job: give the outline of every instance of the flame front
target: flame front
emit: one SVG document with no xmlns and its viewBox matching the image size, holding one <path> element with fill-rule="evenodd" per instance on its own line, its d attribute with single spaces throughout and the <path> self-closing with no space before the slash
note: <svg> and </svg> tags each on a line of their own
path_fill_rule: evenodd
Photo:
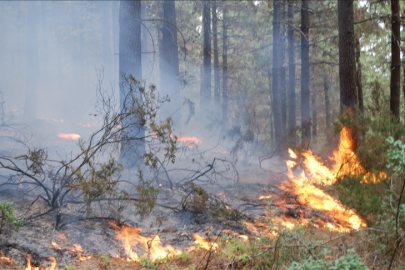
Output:
<svg viewBox="0 0 405 270">
<path fill-rule="evenodd" d="M 160 238 L 158 234 L 153 237 L 140 236 L 141 228 L 135 228 L 128 226 L 124 226 L 120 227 L 111 222 L 108 221 L 109 224 L 113 226 L 116 230 L 116 234 L 115 238 L 123 243 L 124 248 L 128 257 L 128 261 L 139 261 L 139 257 L 137 253 L 132 249 L 132 247 L 140 244 L 142 249 L 146 251 L 144 256 L 153 261 L 159 258 L 163 258 L 172 255 L 181 253 L 181 251 L 176 249 L 169 245 L 165 246 L 161 246 Z"/>
<path fill-rule="evenodd" d="M 320 158 L 316 156 L 309 150 L 302 152 L 303 159 L 301 164 L 296 153 L 290 149 L 288 151 L 292 160 L 286 161 L 290 182 L 283 184 L 280 188 L 288 193 L 292 193 L 297 203 L 301 205 L 305 205 L 314 210 L 320 211 L 324 214 L 330 217 L 329 221 L 324 221 L 317 218 L 315 226 L 318 224 L 333 231 L 346 232 L 359 229 L 367 226 L 361 217 L 356 214 L 353 210 L 348 209 L 338 201 L 314 185 L 331 185 L 335 183 L 338 177 L 345 175 L 365 175 L 363 181 L 370 179 L 376 182 L 379 176 L 380 180 L 385 175 L 374 176 L 366 173 L 355 153 L 353 151 L 353 142 L 350 136 L 350 132 L 348 128 L 344 127 L 341 132 L 340 142 L 337 150 L 333 151 L 333 155 L 330 159 L 332 164 L 330 169 L 321 162 Z M 290 220 L 274 220 L 272 221 L 292 230 L 296 224 L 291 218 Z M 300 216 L 298 221 L 305 224 L 311 222 L 309 217 Z M 251 224 L 247 227 L 253 232 L 258 233 L 257 224 Z M 299 176 L 294 175 L 294 169 L 301 165 L 302 171 Z M 276 203 L 275 204 L 286 211 L 290 211 L 285 203 Z M 258 198 L 261 200 L 269 199 L 273 196 L 265 195 Z"/>
<path fill-rule="evenodd" d="M 50 257 L 46 259 L 50 261 L 51 261 L 51 266 L 47 267 L 48 268 L 43 268 L 35 267 L 31 266 L 31 259 L 32 259 L 30 255 L 27 255 L 27 266 L 23 269 L 26 270 L 55 270 L 56 264 L 56 260 L 54 257 Z"/>
<path fill-rule="evenodd" d="M 207 250 L 216 250 L 218 247 L 219 246 L 215 243 L 209 241 L 205 239 L 199 235 L 195 233 L 192 233 L 192 235 L 194 238 L 195 239 L 194 244 L 199 246 Z"/>
<path fill-rule="evenodd" d="M 59 133 L 58 136 L 60 138 L 70 140 L 77 140 L 81 138 L 82 137 L 78 134 L 72 133 L 64 134 L 66 133 Z"/>
<path fill-rule="evenodd" d="M 6 261 L 7 266 L 8 265 L 12 265 L 12 259 L 7 257 L 1 256 L 0 255 L 0 259 Z"/>
</svg>

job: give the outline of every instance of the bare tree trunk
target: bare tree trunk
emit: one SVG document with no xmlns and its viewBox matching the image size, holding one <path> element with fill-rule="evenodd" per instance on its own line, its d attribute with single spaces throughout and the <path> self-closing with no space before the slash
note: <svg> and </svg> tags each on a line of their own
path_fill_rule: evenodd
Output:
<svg viewBox="0 0 405 270">
<path fill-rule="evenodd" d="M 360 59 L 361 54 L 361 50 L 359 38 L 356 38 L 356 44 L 355 42 L 356 50 L 356 59 L 357 65 L 356 80 L 358 93 L 359 107 L 360 111 L 363 112 L 364 112 L 363 94 L 362 83 L 362 67 Z"/>
<path fill-rule="evenodd" d="M 287 127 L 287 97 L 286 76 L 285 57 L 286 53 L 285 38 L 286 13 L 285 8 L 285 0 L 280 1 L 281 7 L 281 12 L 280 26 L 281 24 L 280 31 L 280 40 L 281 46 L 280 50 L 281 56 L 281 60 L 280 67 L 281 65 L 280 74 L 280 87 L 281 107 L 282 119 L 283 127 Z"/>
<path fill-rule="evenodd" d="M 390 110 L 393 116 L 398 121 L 400 117 L 400 70 L 401 66 L 400 51 L 400 0 L 391 0 L 391 22 L 392 26 L 391 45 L 391 72 L 390 95 Z"/>
<path fill-rule="evenodd" d="M 169 96 L 171 102 L 162 105 L 159 111 L 161 121 L 171 116 L 176 126 L 178 126 L 180 121 L 180 88 L 179 67 L 178 46 L 177 41 L 176 16 L 175 1 L 169 0 L 164 0 L 163 5 L 164 19 L 162 31 L 163 37 L 160 43 L 159 53 L 160 75 L 160 83 L 161 87 L 160 92 L 163 96 Z"/>
<path fill-rule="evenodd" d="M 28 11 L 27 16 L 27 54 L 26 89 L 25 96 L 24 117 L 26 120 L 35 119 L 37 116 L 37 103 L 38 81 L 38 60 L 38 22 L 39 20 L 38 15 L 39 11 L 38 2 L 34 1 L 29 1 L 27 8 Z"/>
<path fill-rule="evenodd" d="M 218 117 L 219 120 L 220 118 L 220 84 L 219 63 L 219 58 L 218 37 L 218 26 L 217 7 L 214 1 L 212 6 L 213 18 L 213 40 L 214 52 L 213 50 L 214 56 L 214 96 L 215 106 L 214 104 L 215 111 Z"/>
<path fill-rule="evenodd" d="M 280 30 L 281 8 L 281 0 L 274 0 L 273 25 L 273 57 L 272 80 L 272 86 L 273 100 L 272 105 L 274 121 L 275 140 L 276 144 L 282 141 L 283 137 L 284 130 L 282 118 L 281 97 L 281 60 L 282 62 L 281 53 L 281 35 Z"/>
<path fill-rule="evenodd" d="M 317 135 L 317 118 L 316 103 L 317 105 L 316 99 L 316 95 L 314 92 L 311 97 L 311 117 L 312 115 L 311 124 L 312 138 L 315 138 Z"/>
<path fill-rule="evenodd" d="M 228 50 L 227 44 L 228 40 L 227 33 L 227 11 L 226 6 L 223 11 L 223 20 L 222 24 L 223 28 L 223 50 L 222 54 L 223 64 L 222 85 L 222 118 L 224 123 L 228 122 L 227 121 L 228 99 L 228 83 L 227 85 L 228 77 L 228 63 L 227 48 Z"/>
<path fill-rule="evenodd" d="M 353 0 L 338 0 L 339 47 L 339 68 L 340 90 L 340 105 L 341 113 L 347 107 L 354 118 L 355 116 L 355 110 L 354 108 L 358 103 L 356 84 L 356 74 L 355 51 L 354 22 L 354 13 Z M 353 150 L 356 150 L 358 138 L 353 129 L 349 132 L 353 142 Z"/>
<path fill-rule="evenodd" d="M 111 5 L 110 1 L 100 1 L 101 8 L 101 12 L 102 16 L 101 22 L 102 44 L 103 63 L 104 73 L 105 78 L 107 83 L 112 79 L 111 74 L 112 76 L 112 66 L 113 56 L 111 46 L 111 14 L 110 16 L 111 10 Z"/>
<path fill-rule="evenodd" d="M 309 11 L 308 0 L 302 0 L 301 15 L 301 120 L 302 136 L 301 147 L 307 147 L 311 139 L 310 107 L 310 98 L 309 79 L 310 75 L 309 62 L 309 44 L 308 40 L 309 36 Z"/>
<path fill-rule="evenodd" d="M 210 34 L 211 20 L 210 1 L 203 1 L 203 28 L 204 43 L 203 44 L 203 64 L 201 80 L 200 99 L 200 108 L 204 110 L 210 108 L 211 98 L 211 36 Z"/>
<path fill-rule="evenodd" d="M 290 145 L 293 146 L 296 144 L 296 104 L 295 81 L 295 50 L 294 37 L 293 14 L 294 16 L 293 9 L 293 0 L 288 0 L 288 52 L 289 70 L 288 93 L 288 129 L 290 136 L 289 135 L 290 141 Z"/>
<path fill-rule="evenodd" d="M 324 86 L 325 104 L 325 118 L 326 124 L 327 134 L 329 134 L 331 130 L 331 113 L 329 92 L 330 88 L 330 84 L 328 75 L 325 71 L 324 73 Z"/>
<path fill-rule="evenodd" d="M 119 80 L 120 86 L 120 100 L 121 110 L 122 110 L 130 105 L 125 103 L 128 92 L 123 75 L 129 76 L 130 74 L 137 80 L 142 80 L 141 47 L 141 1 L 137 0 L 138 1 L 120 1 L 119 16 L 119 72 L 120 76 Z M 134 168 L 138 164 L 144 164 L 140 159 L 145 152 L 145 146 L 143 141 L 135 140 L 129 140 L 121 143 L 120 162 L 125 166 Z M 141 138 L 145 136 L 144 130 L 136 130 L 128 129 L 123 136 L 125 138 L 132 138 L 134 137 Z M 120 124 L 123 126 L 134 125 L 130 123 L 131 119 L 127 118 L 127 122 Z"/>
</svg>

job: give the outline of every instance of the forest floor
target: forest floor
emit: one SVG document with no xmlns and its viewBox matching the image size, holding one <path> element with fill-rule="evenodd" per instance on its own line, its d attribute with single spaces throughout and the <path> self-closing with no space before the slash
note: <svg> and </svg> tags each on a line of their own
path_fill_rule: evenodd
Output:
<svg viewBox="0 0 405 270">
<path fill-rule="evenodd" d="M 90 212 L 84 204 L 69 203 L 64 207 L 62 221 L 62 228 L 54 231 L 55 217 L 52 213 L 30 220 L 26 220 L 19 232 L 4 229 L 0 237 L 0 250 L 5 256 L 13 260 L 13 265 L 7 265 L 6 261 L 0 259 L 0 269 L 22 269 L 27 262 L 26 255 L 32 255 L 31 265 L 48 267 L 49 263 L 46 258 L 55 257 L 57 264 L 57 268 L 62 269 L 67 265 L 73 265 L 74 269 L 103 269 L 103 262 L 98 255 L 111 256 L 110 269 L 138 269 L 142 269 L 142 265 L 113 258 L 118 254 L 124 254 L 121 241 L 115 239 L 116 231 L 106 220 L 122 223 L 128 226 L 142 228 L 141 235 L 148 236 L 159 235 L 162 245 L 172 245 L 174 248 L 185 251 L 194 244 L 193 232 L 203 236 L 208 229 L 212 236 L 226 235 L 222 230 L 230 230 L 235 233 L 244 234 L 248 233 L 243 223 L 247 219 L 253 220 L 258 217 L 265 216 L 264 202 L 258 200 L 259 196 L 271 193 L 275 194 L 281 192 L 277 187 L 278 183 L 284 176 L 268 172 L 249 169 L 240 172 L 240 183 L 228 183 L 220 187 L 216 186 L 205 187 L 212 192 L 226 194 L 226 202 L 233 209 L 243 209 L 244 217 L 224 220 L 205 213 L 201 213 L 189 210 L 175 212 L 163 206 L 176 207 L 184 195 L 180 190 L 172 189 L 163 186 L 157 202 L 159 204 L 148 218 L 142 221 L 134 215 L 134 207 L 128 204 L 118 218 L 113 216 L 106 205 L 93 203 Z M 47 205 L 39 199 L 32 204 L 39 194 L 36 190 L 29 191 L 23 187 L 11 187 L 0 189 L 0 201 L 13 201 L 17 217 L 29 217 L 45 212 Z M 181 259 L 173 259 L 170 267 L 186 268 L 202 261 L 202 257 L 207 256 L 206 252 L 196 250 L 187 262 Z M 93 255 L 92 259 L 79 263 L 77 252 L 68 251 L 74 245 L 80 245 L 83 251 L 81 255 L 86 256 Z M 167 219 L 161 224 L 156 223 L 156 217 L 164 215 Z M 208 269 L 220 269 L 215 267 L 216 263 L 222 263 L 214 258 Z M 51 244 L 51 240 L 56 242 L 63 250 L 56 250 Z M 135 251 L 141 254 L 145 252 L 134 246 Z M 61 239 L 61 233 L 66 239 L 64 244 Z"/>
</svg>

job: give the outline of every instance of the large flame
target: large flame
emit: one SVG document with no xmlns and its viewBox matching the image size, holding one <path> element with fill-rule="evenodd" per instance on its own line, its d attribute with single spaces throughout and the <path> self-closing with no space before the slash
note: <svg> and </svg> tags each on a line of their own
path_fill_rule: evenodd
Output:
<svg viewBox="0 0 405 270">
<path fill-rule="evenodd" d="M 359 229 L 366 226 L 365 221 L 352 210 L 347 208 L 338 201 L 315 185 L 329 185 L 334 184 L 339 176 L 348 175 L 365 175 L 363 181 L 368 181 L 369 178 L 372 181 L 378 181 L 378 177 L 365 172 L 353 150 L 353 140 L 351 139 L 349 129 L 344 127 L 341 132 L 340 141 L 337 150 L 333 151 L 333 155 L 330 159 L 332 164 L 330 169 L 321 162 L 320 158 L 314 155 L 310 149 L 302 153 L 303 159 L 301 164 L 302 168 L 302 173 L 298 176 L 294 175 L 294 169 L 300 165 L 298 155 L 289 148 L 289 154 L 292 160 L 286 161 L 290 182 L 283 184 L 280 188 L 286 191 L 286 193 L 292 193 L 296 202 L 300 205 L 305 205 L 311 209 L 316 210 L 321 212 L 329 217 L 329 221 L 323 221 L 318 218 L 315 225 L 319 224 L 333 231 L 346 232 Z M 292 219 L 288 220 L 277 220 L 277 222 L 287 228 L 293 228 L 295 223 Z M 287 212 L 289 211 L 286 201 L 275 204 Z M 307 217 L 301 216 L 297 219 L 304 224 L 311 220 Z M 273 198 L 268 195 L 264 195 L 259 198 L 261 200 Z M 254 231 L 252 224 L 249 227 L 251 231 Z M 379 177 L 385 177 L 381 173 Z"/>
<path fill-rule="evenodd" d="M 160 238 L 158 234 L 153 237 L 140 236 L 141 228 L 134 228 L 129 226 L 125 226 L 120 227 L 111 222 L 108 221 L 109 224 L 113 226 L 116 230 L 116 239 L 121 241 L 123 244 L 128 257 L 128 261 L 139 261 L 139 257 L 137 253 L 132 249 L 132 247 L 140 244 L 142 249 L 145 250 L 144 256 L 149 259 L 153 261 L 159 258 L 163 258 L 172 255 L 179 254 L 182 252 L 176 249 L 169 245 L 165 246 L 161 246 Z"/>
<path fill-rule="evenodd" d="M 82 137 L 78 134 L 72 133 L 65 134 L 63 133 L 59 133 L 58 136 L 60 138 L 66 139 L 69 140 L 77 140 L 81 138 Z"/>
</svg>

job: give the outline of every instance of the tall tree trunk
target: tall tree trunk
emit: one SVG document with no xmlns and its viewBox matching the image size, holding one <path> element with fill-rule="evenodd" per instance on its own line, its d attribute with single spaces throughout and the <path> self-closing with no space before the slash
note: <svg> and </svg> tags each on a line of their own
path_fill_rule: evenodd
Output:
<svg viewBox="0 0 405 270">
<path fill-rule="evenodd" d="M 354 22 L 354 13 L 353 0 L 338 0 L 339 49 L 339 69 L 340 91 L 340 105 L 341 113 L 347 107 L 354 118 L 355 116 L 355 110 L 354 108 L 358 103 L 356 84 L 356 74 L 355 51 Z M 357 146 L 357 134 L 355 134 L 354 130 L 350 130 L 350 135 L 353 141 L 352 150 L 356 150 Z"/>
<path fill-rule="evenodd" d="M 218 26 L 217 7 L 215 3 L 215 1 L 212 6 L 213 16 L 213 40 L 214 52 L 213 50 L 214 56 L 214 99 L 215 103 L 214 107 L 219 120 L 220 118 L 220 84 L 219 63 L 219 57 L 218 36 Z"/>
<path fill-rule="evenodd" d="M 112 9 L 111 15 L 112 29 L 112 40 L 113 40 L 112 44 L 113 48 L 112 47 L 113 53 L 113 69 L 112 73 L 115 80 L 120 76 L 119 73 L 119 11 L 120 1 L 111 1 Z"/>
<path fill-rule="evenodd" d="M 301 147 L 307 147 L 311 139 L 310 107 L 310 97 L 309 80 L 310 76 L 309 61 L 309 44 L 308 40 L 309 36 L 309 9 L 308 0 L 302 0 L 301 15 L 301 120 L 302 136 Z"/>
<path fill-rule="evenodd" d="M 314 92 L 311 97 L 311 117 L 312 115 L 311 124 L 312 138 L 315 138 L 317 135 L 317 118 L 316 103 L 317 105 L 316 99 L 316 95 Z"/>
<path fill-rule="evenodd" d="M 398 121 L 400 117 L 400 69 L 401 64 L 400 53 L 400 0 L 391 0 L 391 23 L 392 27 L 391 44 L 391 71 L 390 94 L 390 110 L 393 116 Z"/>
<path fill-rule="evenodd" d="M 227 85 L 228 77 L 228 60 L 227 51 L 228 47 L 227 44 L 228 40 L 227 33 L 227 11 L 226 6 L 223 11 L 223 20 L 222 24 L 223 28 L 223 48 L 222 57 L 223 61 L 222 88 L 222 98 L 223 96 L 222 103 L 222 119 L 225 124 L 227 121 L 228 99 L 228 83 Z"/>
<path fill-rule="evenodd" d="M 295 50 L 294 37 L 293 14 L 294 16 L 293 9 L 293 0 L 288 0 L 288 57 L 289 65 L 288 98 L 288 129 L 290 141 L 290 146 L 295 146 L 296 142 L 296 104 L 295 81 Z"/>
<path fill-rule="evenodd" d="M 171 102 L 162 105 L 159 111 L 161 121 L 171 116 L 176 126 L 178 126 L 180 119 L 180 89 L 179 66 L 178 48 L 177 39 L 176 16 L 175 1 L 169 0 L 165 0 L 163 3 L 163 8 L 164 18 L 162 32 L 162 39 L 160 43 L 159 53 L 160 75 L 160 83 L 161 87 L 160 92 L 163 96 L 169 96 Z"/>
<path fill-rule="evenodd" d="M 37 102 L 38 80 L 38 69 L 39 65 L 38 52 L 38 22 L 39 20 L 38 15 L 39 11 L 38 2 L 34 1 L 29 1 L 27 7 L 28 11 L 27 16 L 27 56 L 26 87 L 25 98 L 24 117 L 26 120 L 35 119 L 37 114 Z"/>
<path fill-rule="evenodd" d="M 358 93 L 359 107 L 360 111 L 363 112 L 364 112 L 363 94 L 362 81 L 362 65 L 360 59 L 361 54 L 361 50 L 359 38 L 356 38 L 355 48 L 356 50 L 356 59 L 357 65 L 356 80 Z"/>
<path fill-rule="evenodd" d="M 203 18 L 202 16 L 203 24 L 203 34 L 204 38 L 203 45 L 203 63 L 201 80 L 200 99 L 200 108 L 204 110 L 210 108 L 211 98 L 211 36 L 210 34 L 211 20 L 210 1 L 203 1 Z"/>
<path fill-rule="evenodd" d="M 102 45 L 103 69 L 104 67 L 104 76 L 108 84 L 112 77 L 112 64 L 113 58 L 111 42 L 111 14 L 110 16 L 111 10 L 111 5 L 110 1 L 100 1 L 101 8 L 101 12 L 102 16 L 101 21 Z"/>
<path fill-rule="evenodd" d="M 281 0 L 274 0 L 273 23 L 273 56 L 272 79 L 272 86 L 273 100 L 272 105 L 274 121 L 275 141 L 276 144 L 280 143 L 283 140 L 284 130 L 282 118 L 281 97 L 281 64 L 282 59 L 281 54 L 281 35 L 280 30 L 281 8 Z"/>
<path fill-rule="evenodd" d="M 120 86 L 120 103 L 122 112 L 127 114 L 131 100 L 128 96 L 130 93 L 123 76 L 129 76 L 130 74 L 137 80 L 142 80 L 141 49 L 141 1 L 120 1 L 119 18 L 119 70 L 120 76 L 119 80 Z M 130 118 L 126 118 L 121 124 L 122 127 L 130 127 L 123 132 L 122 137 L 123 141 L 121 145 L 120 160 L 123 165 L 129 167 L 134 167 L 138 164 L 144 164 L 140 159 L 145 152 L 145 147 L 144 142 L 135 138 L 142 138 L 146 135 L 142 127 L 138 127 L 137 123 L 133 123 Z M 135 88 L 135 96 L 141 97 Z"/>
<path fill-rule="evenodd" d="M 287 98 L 286 75 L 285 58 L 286 52 L 285 39 L 286 17 L 285 4 L 285 0 L 281 0 L 281 10 L 280 31 L 281 53 L 281 60 L 280 79 L 281 107 L 282 117 L 283 127 L 287 127 Z"/>
<path fill-rule="evenodd" d="M 325 104 L 325 120 L 326 124 L 327 134 L 330 134 L 331 130 L 331 115 L 330 100 L 329 93 L 330 85 L 329 78 L 327 72 L 324 72 L 323 78 L 324 82 L 324 86 Z"/>
</svg>

